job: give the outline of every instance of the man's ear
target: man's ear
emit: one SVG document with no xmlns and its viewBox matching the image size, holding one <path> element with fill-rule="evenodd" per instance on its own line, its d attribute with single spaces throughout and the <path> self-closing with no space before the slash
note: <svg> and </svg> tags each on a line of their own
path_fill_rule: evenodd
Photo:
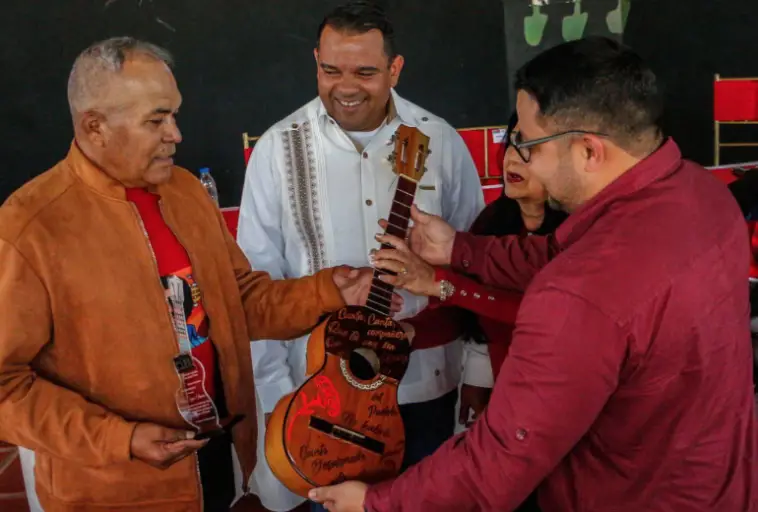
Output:
<svg viewBox="0 0 758 512">
<path fill-rule="evenodd" d="M 105 145 L 107 137 L 107 128 L 105 124 L 105 117 L 99 112 L 92 110 L 86 112 L 80 116 L 79 123 L 79 128 L 86 138 L 95 146 L 102 147 Z"/>
<path fill-rule="evenodd" d="M 399 77 L 404 65 L 404 57 L 401 55 L 397 55 L 393 60 L 390 65 L 390 73 L 391 85 L 393 88 L 396 87 L 399 80 Z"/>
<path fill-rule="evenodd" d="M 608 157 L 607 149 L 602 139 L 599 137 L 592 135 L 584 135 L 580 140 L 582 153 L 585 160 L 585 170 L 590 173 L 594 173 L 603 168 L 604 165 Z"/>
</svg>

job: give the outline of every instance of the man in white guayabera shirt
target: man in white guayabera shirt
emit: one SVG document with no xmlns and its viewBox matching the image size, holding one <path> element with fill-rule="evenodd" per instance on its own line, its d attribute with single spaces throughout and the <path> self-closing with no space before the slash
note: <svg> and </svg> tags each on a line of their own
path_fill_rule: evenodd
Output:
<svg viewBox="0 0 758 512">
<path fill-rule="evenodd" d="M 403 65 L 403 58 L 395 53 L 392 27 L 379 7 L 363 2 L 351 2 L 330 12 L 319 27 L 316 55 L 319 96 L 266 131 L 254 148 L 246 174 L 238 230 L 238 242 L 255 269 L 268 271 L 274 278 L 295 278 L 338 264 L 367 266 L 369 250 L 380 247 L 376 239 L 379 219 L 388 217 L 397 179 L 389 160 L 391 137 L 400 124 L 417 127 L 431 139 L 426 173 L 417 188 L 416 203 L 424 211 L 440 215 L 458 229 L 467 230 L 484 205 L 480 182 L 472 159 L 461 137 L 448 123 L 400 97 L 394 90 Z M 432 453 L 454 433 L 458 384 L 461 378 L 463 343 L 455 342 L 443 347 L 414 352 L 399 389 L 399 403 L 406 430 L 405 467 Z M 307 337 L 289 342 L 270 341 L 252 344 L 256 390 L 260 405 L 259 410 L 269 414 L 281 398 L 304 382 Z M 263 454 L 264 418 L 260 419 L 258 464 L 253 476 L 253 485 L 266 508 L 277 511 L 290 510 L 305 500 L 287 491 L 271 473 Z M 404 306 L 396 320 L 413 316 L 426 306 L 427 299 L 406 294 Z M 481 372 L 468 364 L 479 366 L 492 376 L 486 353 L 483 358 L 468 357 L 464 373 L 480 376 Z"/>
</svg>

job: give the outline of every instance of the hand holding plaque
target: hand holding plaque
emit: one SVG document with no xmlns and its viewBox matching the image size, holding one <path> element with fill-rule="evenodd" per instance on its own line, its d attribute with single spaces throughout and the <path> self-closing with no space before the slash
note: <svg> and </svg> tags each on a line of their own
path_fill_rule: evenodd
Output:
<svg viewBox="0 0 758 512">
<path fill-rule="evenodd" d="M 194 439 L 194 432 L 172 429 L 149 423 L 140 423 L 135 427 L 130 443 L 130 453 L 132 457 L 159 469 L 166 469 L 204 446 L 208 441 Z"/>
</svg>

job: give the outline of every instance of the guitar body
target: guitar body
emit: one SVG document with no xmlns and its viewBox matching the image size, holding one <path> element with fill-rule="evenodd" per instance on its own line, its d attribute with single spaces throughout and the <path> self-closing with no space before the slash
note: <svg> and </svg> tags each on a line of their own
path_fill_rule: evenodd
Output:
<svg viewBox="0 0 758 512">
<path fill-rule="evenodd" d="M 273 473 L 291 491 L 306 498 L 309 489 L 350 480 L 372 483 L 396 476 L 400 471 L 405 451 L 405 433 L 397 401 L 398 386 L 406 371 L 410 355 L 410 346 L 406 331 L 390 317 L 394 288 L 380 277 L 392 272 L 374 268 L 374 276 L 365 306 L 348 306 L 331 315 L 312 332 L 307 345 L 307 381 L 294 392 L 282 398 L 273 410 L 266 429 L 265 444 L 266 458 Z M 411 208 L 418 183 L 425 171 L 424 165 L 428 152 L 429 138 L 417 128 L 400 125 L 393 138 L 395 148 L 390 159 L 398 179 L 392 206 L 387 219 L 386 233 L 402 238 L 407 234 Z"/>
<path fill-rule="evenodd" d="M 270 417 L 265 439 L 267 460 L 274 474 L 290 490 L 305 497 L 310 489 L 353 479 L 369 482 L 377 482 L 397 475 L 402 463 L 405 447 L 404 429 L 397 402 L 397 388 L 409 362 L 410 346 L 405 331 L 393 320 L 360 306 L 348 306 L 333 314 L 313 331 L 308 342 L 307 360 L 309 379 L 294 392 L 280 400 Z M 366 374 L 356 375 L 352 368 L 360 367 L 359 374 L 371 371 L 372 363 L 380 369 L 373 378 L 365 379 Z"/>
</svg>

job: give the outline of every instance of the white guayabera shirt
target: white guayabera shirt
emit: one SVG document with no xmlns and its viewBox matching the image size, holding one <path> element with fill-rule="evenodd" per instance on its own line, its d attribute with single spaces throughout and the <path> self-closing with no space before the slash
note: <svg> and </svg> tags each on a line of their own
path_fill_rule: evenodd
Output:
<svg viewBox="0 0 758 512">
<path fill-rule="evenodd" d="M 343 264 L 359 267 L 369 266 L 369 250 L 380 247 L 374 236 L 381 231 L 377 221 L 388 216 L 394 194 L 397 177 L 392 171 L 390 138 L 400 124 L 417 127 L 430 138 L 431 153 L 427 159 L 427 171 L 417 188 L 416 203 L 423 211 L 439 215 L 459 230 L 467 230 L 485 205 L 480 182 L 473 160 L 461 137 L 447 122 L 403 99 L 392 90 L 391 108 L 386 122 L 373 132 L 350 133 L 343 131 L 327 113 L 320 99 L 316 98 L 269 129 L 256 144 L 247 169 L 240 212 L 238 243 L 256 270 L 267 271 L 274 278 L 295 278 L 311 274 L 321 269 Z M 291 341 L 259 341 L 251 344 L 254 372 L 260 415 L 270 412 L 281 398 L 304 382 L 307 337 Z M 462 345 L 460 341 L 442 347 L 413 352 L 408 369 L 399 387 L 399 403 L 428 402 L 456 388 L 461 378 Z M 259 463 L 254 476 L 253 486 L 265 506 L 273 510 L 289 510 L 304 500 L 282 487 L 269 472 L 263 451 L 264 429 L 259 430 Z M 406 302 L 395 320 L 414 316 L 427 305 L 427 299 L 401 292 Z M 468 357 L 467 374 L 491 373 L 489 360 L 486 353 Z"/>
</svg>

